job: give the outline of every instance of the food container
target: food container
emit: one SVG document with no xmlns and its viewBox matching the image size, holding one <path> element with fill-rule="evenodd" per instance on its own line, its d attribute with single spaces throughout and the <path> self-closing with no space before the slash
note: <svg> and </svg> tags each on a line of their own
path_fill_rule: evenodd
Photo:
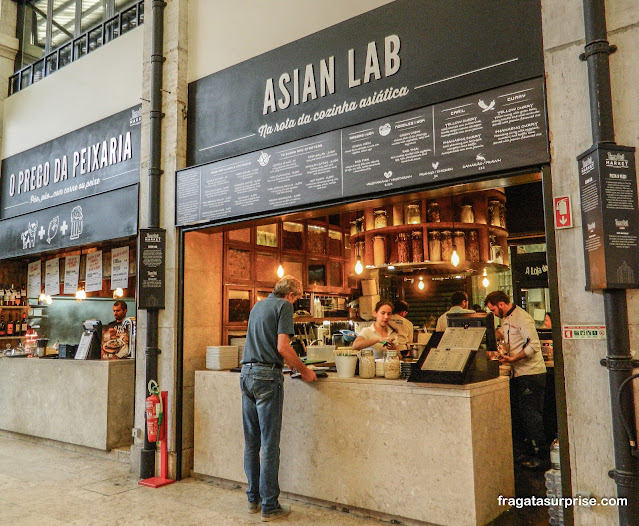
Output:
<svg viewBox="0 0 639 526">
<path fill-rule="evenodd" d="M 408 263 L 411 261 L 410 252 L 411 254 L 409 236 L 407 232 L 402 232 L 397 235 L 397 241 L 396 239 L 397 247 L 397 259 L 398 263 Z"/>
<path fill-rule="evenodd" d="M 387 214 L 385 210 L 377 210 L 375 211 L 374 212 L 374 225 L 376 229 L 379 228 L 383 228 L 387 226 Z"/>
<path fill-rule="evenodd" d="M 421 222 L 420 207 L 418 204 L 412 204 L 407 206 L 406 221 L 407 224 L 418 224 Z"/>
<path fill-rule="evenodd" d="M 375 359 L 375 375 L 378 377 L 384 377 L 384 359 L 382 358 L 377 358 L 379 359 Z"/>
<path fill-rule="evenodd" d="M 427 216 L 428 222 L 440 222 L 441 218 L 440 217 L 440 211 L 439 206 L 437 202 L 429 202 L 427 210 Z"/>
<path fill-rule="evenodd" d="M 462 231 L 455 231 L 453 235 L 453 242 L 457 251 L 457 253 L 460 259 L 460 263 L 462 263 L 466 260 L 465 237 L 465 233 Z"/>
<path fill-rule="evenodd" d="M 334 356 L 334 352 L 337 348 L 333 345 L 310 345 L 306 347 L 307 360 L 312 361 L 324 361 L 329 362 L 333 361 Z"/>
<path fill-rule="evenodd" d="M 452 233 L 446 230 L 441 232 L 441 260 L 446 262 L 450 262 L 453 250 L 452 247 L 453 244 L 452 239 Z"/>
<path fill-rule="evenodd" d="M 428 233 L 429 243 L 429 260 L 435 262 L 441 261 L 441 237 L 440 232 L 436 231 L 431 231 Z"/>
<path fill-rule="evenodd" d="M 500 226 L 505 229 L 506 227 L 506 208 L 504 203 L 500 203 Z"/>
<path fill-rule="evenodd" d="M 378 286 L 377 279 L 362 279 L 361 284 L 362 294 L 366 296 L 374 295 L 378 294 Z"/>
<path fill-rule="evenodd" d="M 374 236 L 373 241 L 374 263 L 375 266 L 381 266 L 386 264 L 386 240 L 385 236 Z"/>
<path fill-rule="evenodd" d="M 357 356 L 351 347 L 340 347 L 335 350 L 334 358 L 337 371 L 337 376 L 341 378 L 350 378 L 354 377 L 357 364 Z"/>
<path fill-rule="evenodd" d="M 496 200 L 492 200 L 494 201 L 489 201 L 488 205 L 489 217 L 490 224 L 493 226 L 501 227 L 501 203 Z"/>
<path fill-rule="evenodd" d="M 467 204 L 462 206 L 460 217 L 462 223 L 474 223 L 474 216 L 473 207 L 471 204 Z"/>
<path fill-rule="evenodd" d="M 397 379 L 400 377 L 401 369 L 400 361 L 396 350 L 389 350 L 385 352 L 384 365 L 384 377 L 387 379 Z"/>
<path fill-rule="evenodd" d="M 350 235 L 353 236 L 357 235 L 359 232 L 357 221 L 352 221 L 350 224 Z"/>
<path fill-rule="evenodd" d="M 373 378 L 376 373 L 376 365 L 372 349 L 364 349 L 360 351 L 359 360 L 359 376 L 362 378 Z"/>
<path fill-rule="evenodd" d="M 412 263 L 420 263 L 424 261 L 424 256 L 423 235 L 421 231 L 413 231 L 411 235 L 412 245 Z"/>
<path fill-rule="evenodd" d="M 469 262 L 479 262 L 480 256 L 478 234 L 476 230 L 469 231 L 469 236 L 466 249 L 466 257 Z"/>
</svg>

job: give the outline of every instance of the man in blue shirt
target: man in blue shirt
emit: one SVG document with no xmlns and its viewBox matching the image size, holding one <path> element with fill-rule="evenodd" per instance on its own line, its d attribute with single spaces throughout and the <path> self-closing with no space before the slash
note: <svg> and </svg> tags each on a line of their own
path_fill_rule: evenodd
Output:
<svg viewBox="0 0 639 526">
<path fill-rule="evenodd" d="M 272 294 L 255 304 L 250 314 L 246 340 L 243 352 L 240 382 L 242 397 L 242 411 L 245 442 L 244 457 L 244 467 L 248 482 L 248 513 L 256 513 L 262 509 L 261 521 L 270 521 L 290 514 L 290 506 L 280 504 L 278 500 L 280 491 L 278 482 L 280 442 L 283 402 L 283 382 L 282 367 L 285 361 L 291 368 L 297 369 L 305 381 L 309 382 L 317 380 L 315 373 L 305 366 L 289 343 L 290 337 L 294 334 L 293 313 L 293 303 L 302 296 L 302 283 L 292 276 L 283 276 L 275 286 Z"/>
</svg>

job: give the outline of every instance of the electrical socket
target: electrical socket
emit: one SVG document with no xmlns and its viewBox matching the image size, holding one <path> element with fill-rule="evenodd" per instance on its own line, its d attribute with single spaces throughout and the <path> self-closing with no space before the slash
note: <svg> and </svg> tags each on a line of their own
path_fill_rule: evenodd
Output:
<svg viewBox="0 0 639 526">
<path fill-rule="evenodd" d="M 142 437 L 142 433 L 141 429 L 137 428 L 132 428 L 132 437 L 135 439 L 141 439 Z"/>
</svg>

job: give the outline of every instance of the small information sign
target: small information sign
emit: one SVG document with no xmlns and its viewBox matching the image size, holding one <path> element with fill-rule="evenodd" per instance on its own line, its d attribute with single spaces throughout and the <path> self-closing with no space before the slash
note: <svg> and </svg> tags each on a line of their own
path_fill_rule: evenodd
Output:
<svg viewBox="0 0 639 526">
<path fill-rule="evenodd" d="M 138 254 L 139 264 L 138 299 L 140 309 L 165 309 L 165 268 L 166 234 L 165 229 L 155 229 L 140 229 Z"/>
<path fill-rule="evenodd" d="M 606 339 L 606 327 L 598 325 L 564 325 L 562 329 L 563 339 L 582 339 L 601 340 Z"/>
</svg>

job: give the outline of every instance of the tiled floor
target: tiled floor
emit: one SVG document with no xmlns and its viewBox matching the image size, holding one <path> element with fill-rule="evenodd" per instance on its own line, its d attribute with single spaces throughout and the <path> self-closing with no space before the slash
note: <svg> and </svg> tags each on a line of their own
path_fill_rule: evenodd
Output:
<svg viewBox="0 0 639 526">
<path fill-rule="evenodd" d="M 249 515 L 246 511 L 246 501 L 243 489 L 232 489 L 190 478 L 162 488 L 154 489 L 139 486 L 137 477 L 129 472 L 129 464 L 0 435 L 0 525 L 23 526 L 60 526 L 119 526 L 123 525 L 148 526 L 250 525 L 261 524 L 260 515 Z M 292 505 L 293 511 L 287 519 L 277 522 L 298 525 L 334 525 L 345 526 L 389 524 L 381 521 L 310 504 L 282 499 Z M 548 524 L 546 508 L 510 510 L 500 516 L 490 526 L 540 526 Z M 517 494 L 544 496 L 543 473 L 517 471 L 516 476 Z"/>
<path fill-rule="evenodd" d="M 114 526 L 127 525 L 144 526 L 249 525 L 262 524 L 259 515 L 249 515 L 246 511 L 246 498 L 242 489 L 229 489 L 194 479 L 186 479 L 162 488 L 154 489 L 139 486 L 137 477 L 128 472 L 128 464 L 0 436 L 0 525 L 23 526 L 39 525 L 56 526 Z M 293 511 L 287 519 L 277 522 L 298 525 L 342 525 L 347 526 L 384 524 L 376 519 L 364 518 L 323 507 L 283 500 L 292 504 Z"/>
</svg>

